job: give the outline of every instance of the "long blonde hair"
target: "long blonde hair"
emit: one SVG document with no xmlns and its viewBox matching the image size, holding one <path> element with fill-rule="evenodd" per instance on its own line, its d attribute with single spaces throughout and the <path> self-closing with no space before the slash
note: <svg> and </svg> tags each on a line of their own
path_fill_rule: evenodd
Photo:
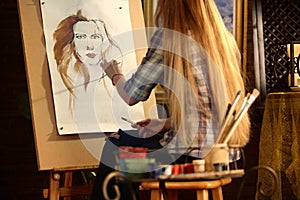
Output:
<svg viewBox="0 0 300 200">
<path fill-rule="evenodd" d="M 224 24 L 216 6 L 213 0 L 159 0 L 157 6 L 155 19 L 156 25 L 179 32 L 186 35 L 191 35 L 194 40 L 205 50 L 217 68 L 215 69 L 208 69 L 209 73 L 213 71 L 217 71 L 217 77 L 211 77 L 215 75 L 209 74 L 212 97 L 217 109 L 226 108 L 228 103 L 232 102 L 238 90 L 245 91 L 244 81 L 240 72 L 240 53 L 233 36 L 227 29 Z M 196 93 L 196 87 L 195 76 L 190 63 L 181 57 L 169 52 L 164 52 L 164 64 L 175 70 L 187 79 Z M 184 93 L 184 88 L 176 89 L 176 96 L 170 92 L 168 93 L 169 101 L 169 110 L 174 122 L 175 132 L 181 126 L 185 127 L 182 120 L 184 117 L 181 109 L 178 109 L 179 102 L 188 100 Z M 249 117 L 245 115 L 237 130 L 229 142 L 231 144 L 245 145 L 249 141 L 250 127 Z M 174 48 L 181 53 L 187 47 L 186 42 L 178 43 L 178 38 L 164 38 L 164 45 L 168 46 L 166 49 Z M 170 82 L 175 85 L 177 81 L 170 78 L 165 81 Z M 219 112 L 219 122 L 224 112 Z M 217 85 L 215 84 L 216 78 L 219 80 Z M 203 106 L 198 99 L 200 108 Z M 213 68 L 210 64 L 207 68 Z"/>
</svg>

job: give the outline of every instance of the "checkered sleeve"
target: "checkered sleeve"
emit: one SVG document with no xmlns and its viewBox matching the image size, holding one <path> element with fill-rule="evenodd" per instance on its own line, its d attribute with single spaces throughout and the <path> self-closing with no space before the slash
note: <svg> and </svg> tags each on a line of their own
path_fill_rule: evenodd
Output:
<svg viewBox="0 0 300 200">
<path fill-rule="evenodd" d="M 153 35 L 146 55 L 143 59 L 141 64 L 138 68 L 136 72 L 131 76 L 131 78 L 126 81 L 124 88 L 125 92 L 131 97 L 138 101 L 143 101 L 147 100 L 152 90 L 157 84 L 162 82 L 163 78 L 163 67 L 162 65 L 163 61 L 163 57 L 162 52 L 159 48 L 161 40 L 162 32 L 161 30 L 157 30 Z"/>
</svg>

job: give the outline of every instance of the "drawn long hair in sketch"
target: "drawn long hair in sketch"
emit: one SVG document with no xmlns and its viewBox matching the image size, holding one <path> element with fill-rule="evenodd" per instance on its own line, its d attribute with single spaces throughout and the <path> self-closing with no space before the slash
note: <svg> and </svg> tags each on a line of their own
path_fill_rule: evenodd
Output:
<svg viewBox="0 0 300 200">
<path fill-rule="evenodd" d="M 90 82 L 94 81 L 98 81 L 104 78 L 105 74 L 103 71 L 101 76 L 94 80 L 91 80 L 91 75 L 88 68 L 91 65 L 99 65 L 99 70 L 101 70 L 100 63 L 104 59 L 108 60 L 117 59 L 121 66 L 123 62 L 122 57 L 123 57 L 121 49 L 113 39 L 109 33 L 103 20 L 97 19 L 89 19 L 83 15 L 80 9 L 75 15 L 71 15 L 61 20 L 53 34 L 53 38 L 55 42 L 53 47 L 54 55 L 58 70 L 64 85 L 70 93 L 71 98 L 69 103 L 71 104 L 74 94 L 74 90 L 77 86 L 74 85 L 74 80 L 69 76 L 70 67 L 72 67 L 75 72 L 84 79 L 83 84 L 86 90 Z M 76 59 L 73 67 L 71 62 L 74 57 Z M 86 33 L 84 32 L 90 30 L 90 32 Z"/>
</svg>

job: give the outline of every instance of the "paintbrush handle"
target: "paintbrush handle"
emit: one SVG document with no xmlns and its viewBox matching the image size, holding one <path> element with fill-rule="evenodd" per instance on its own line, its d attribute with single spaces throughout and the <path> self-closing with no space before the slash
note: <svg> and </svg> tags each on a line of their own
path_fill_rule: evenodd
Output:
<svg viewBox="0 0 300 200">
<path fill-rule="evenodd" d="M 224 140 L 222 143 L 224 144 L 228 143 L 229 140 L 232 136 L 235 130 L 239 124 L 245 114 L 246 114 L 250 107 L 253 103 L 255 101 L 255 97 L 251 95 L 245 105 L 241 112 L 238 112 L 241 114 L 237 115 L 237 116 L 229 130 L 229 131 Z"/>
<path fill-rule="evenodd" d="M 235 130 L 239 124 L 243 117 L 247 112 L 251 105 L 252 105 L 259 94 L 259 91 L 256 89 L 254 89 L 252 93 L 249 97 L 244 107 L 240 109 L 238 113 L 239 113 L 233 122 L 232 126 L 230 128 L 228 133 L 225 137 L 224 141 L 221 143 L 226 144 L 227 144 L 229 140 L 232 136 Z"/>
<path fill-rule="evenodd" d="M 226 144 L 227 144 L 229 140 L 232 136 L 234 132 L 239 124 L 243 117 L 247 112 L 250 107 L 250 104 L 247 104 L 241 113 L 236 120 L 234 120 L 233 124 L 225 138 L 223 142 L 221 143 Z"/>
<path fill-rule="evenodd" d="M 219 132 L 219 134 L 217 138 L 216 143 L 219 143 L 221 139 L 221 138 L 225 137 L 223 135 L 225 131 L 227 126 L 228 126 L 228 124 L 232 118 L 236 107 L 242 92 L 240 89 L 237 93 L 235 98 L 229 110 L 227 116 L 226 114 L 224 122 Z"/>
<path fill-rule="evenodd" d="M 240 114 L 241 114 L 247 103 L 248 98 L 246 97 L 245 97 L 243 102 L 238 112 L 236 113 L 235 118 L 236 120 L 237 118 Z"/>
</svg>

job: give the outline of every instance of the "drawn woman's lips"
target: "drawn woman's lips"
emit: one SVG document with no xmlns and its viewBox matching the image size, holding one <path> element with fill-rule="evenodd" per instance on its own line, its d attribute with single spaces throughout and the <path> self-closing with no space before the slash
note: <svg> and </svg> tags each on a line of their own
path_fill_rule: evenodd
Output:
<svg viewBox="0 0 300 200">
<path fill-rule="evenodd" d="M 90 58 L 93 58 L 97 55 L 94 53 L 89 53 L 85 55 Z"/>
</svg>

